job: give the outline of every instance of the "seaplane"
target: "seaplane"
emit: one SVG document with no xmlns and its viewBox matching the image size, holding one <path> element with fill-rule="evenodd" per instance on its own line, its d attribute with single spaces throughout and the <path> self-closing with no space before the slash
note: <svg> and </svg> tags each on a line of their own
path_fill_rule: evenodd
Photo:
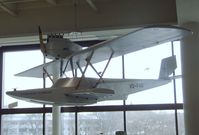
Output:
<svg viewBox="0 0 199 135">
<path fill-rule="evenodd" d="M 16 74 L 17 76 L 28 77 L 46 78 L 47 77 L 51 78 L 53 85 L 49 88 L 44 88 L 21 90 L 8 91 L 6 94 L 17 99 L 44 104 L 58 105 L 79 106 L 93 104 L 101 101 L 112 100 L 126 100 L 129 94 L 131 94 L 167 84 L 173 79 L 170 76 L 177 67 L 175 56 L 171 56 L 162 60 L 160 68 L 159 79 L 129 79 L 103 78 L 104 74 L 111 60 L 116 57 L 140 50 L 158 45 L 167 42 L 181 39 L 192 34 L 192 32 L 184 28 L 167 25 L 153 25 L 149 26 L 143 27 L 119 37 L 98 43 L 88 48 L 84 49 L 79 45 L 65 38 L 60 34 L 49 35 L 45 44 L 40 26 L 39 29 L 39 36 L 41 52 L 43 53 L 44 57 L 52 59 L 52 61 L 35 67 Z M 90 66 L 99 78 L 86 77 L 86 72 Z M 103 71 L 98 71 L 93 64 L 107 60 L 106 61 Z M 72 77 L 64 77 L 62 76 L 68 72 L 72 72 Z M 52 76 L 58 73 L 59 78 L 54 82 Z M 81 74 L 78 78 L 77 74 L 77 69 Z"/>
</svg>

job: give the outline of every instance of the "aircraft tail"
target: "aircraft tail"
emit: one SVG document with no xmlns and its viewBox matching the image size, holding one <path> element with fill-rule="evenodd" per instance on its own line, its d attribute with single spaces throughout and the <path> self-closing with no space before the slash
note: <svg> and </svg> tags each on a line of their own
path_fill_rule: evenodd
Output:
<svg viewBox="0 0 199 135">
<path fill-rule="evenodd" d="M 176 56 L 172 56 L 170 57 L 169 57 L 162 59 L 160 70 L 159 77 L 159 79 L 168 79 L 169 78 L 169 74 L 170 76 L 177 67 L 176 60 Z"/>
</svg>

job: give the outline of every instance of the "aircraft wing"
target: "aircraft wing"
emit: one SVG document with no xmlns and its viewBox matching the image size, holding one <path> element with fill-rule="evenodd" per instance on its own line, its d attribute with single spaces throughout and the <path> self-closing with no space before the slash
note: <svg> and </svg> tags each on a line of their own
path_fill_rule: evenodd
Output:
<svg viewBox="0 0 199 135">
<path fill-rule="evenodd" d="M 93 54 L 91 60 L 92 64 L 100 62 L 109 59 L 109 58 L 112 52 L 113 53 L 113 57 L 115 57 L 123 55 L 143 49 L 167 42 L 181 39 L 184 37 L 192 34 L 192 32 L 186 29 L 174 26 L 164 25 L 152 25 L 154 26 L 149 26 L 141 28 L 135 31 L 129 33 L 120 37 L 115 38 L 110 40 L 99 43 L 93 46 L 83 50 L 75 53 L 68 57 L 64 60 L 64 65 L 66 64 L 68 59 L 72 57 L 74 69 L 78 68 L 76 64 L 78 62 L 81 67 L 84 67 L 86 64 L 86 59 L 90 57 L 93 52 Z M 18 76 L 33 77 L 42 77 L 43 69 L 44 65 L 39 65 L 41 66 L 38 66 L 20 73 L 16 75 Z M 59 71 L 60 69 L 60 64 L 58 64 L 58 61 L 54 61 L 44 66 L 49 68 L 48 73 L 51 74 L 56 70 Z M 70 71 L 71 67 L 69 65 L 66 71 Z M 51 65 L 53 64 L 54 66 Z"/>
</svg>

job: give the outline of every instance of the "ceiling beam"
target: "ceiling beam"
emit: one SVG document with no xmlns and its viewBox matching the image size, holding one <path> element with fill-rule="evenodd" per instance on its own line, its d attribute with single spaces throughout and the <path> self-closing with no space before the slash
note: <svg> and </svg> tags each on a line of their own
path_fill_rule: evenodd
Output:
<svg viewBox="0 0 199 135">
<path fill-rule="evenodd" d="M 57 1 L 55 0 L 47 0 L 45 1 L 52 5 L 57 5 Z"/>
<path fill-rule="evenodd" d="M 10 5 L 5 4 L 2 2 L 0 2 L 0 8 L 4 10 L 6 12 L 13 16 L 17 16 L 16 10 L 14 9 L 16 9 L 16 5 L 14 4 L 8 4 Z"/>
<path fill-rule="evenodd" d="M 98 10 L 98 9 L 92 0 L 86 0 L 86 1 L 93 10 L 97 12 Z"/>
</svg>

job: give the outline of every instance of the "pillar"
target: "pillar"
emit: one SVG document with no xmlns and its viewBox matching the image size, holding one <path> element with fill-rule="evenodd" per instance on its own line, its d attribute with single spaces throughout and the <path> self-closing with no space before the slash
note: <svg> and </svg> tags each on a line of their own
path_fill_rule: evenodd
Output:
<svg viewBox="0 0 199 135">
<path fill-rule="evenodd" d="M 182 64 L 182 78 L 183 92 L 184 108 L 185 128 L 185 134 L 188 135 L 199 135 L 199 23 L 193 22 L 192 23 L 188 23 L 183 25 L 184 27 L 189 29 L 193 31 L 193 35 L 185 38 L 181 41 L 181 46 Z"/>
<path fill-rule="evenodd" d="M 52 110 L 52 132 L 53 134 L 51 135 L 61 135 L 61 107 L 56 105 L 53 105 Z M 55 68 L 57 67 L 54 67 L 55 71 L 54 69 L 53 76 L 53 81 L 56 82 L 57 80 L 57 78 L 58 80 L 60 76 L 59 71 Z"/>
<path fill-rule="evenodd" d="M 61 115 L 60 110 L 61 112 L 61 107 L 59 106 L 53 105 L 52 110 L 52 121 L 53 123 L 52 128 L 53 134 L 51 135 L 61 135 L 61 116 L 60 118 Z"/>
</svg>

